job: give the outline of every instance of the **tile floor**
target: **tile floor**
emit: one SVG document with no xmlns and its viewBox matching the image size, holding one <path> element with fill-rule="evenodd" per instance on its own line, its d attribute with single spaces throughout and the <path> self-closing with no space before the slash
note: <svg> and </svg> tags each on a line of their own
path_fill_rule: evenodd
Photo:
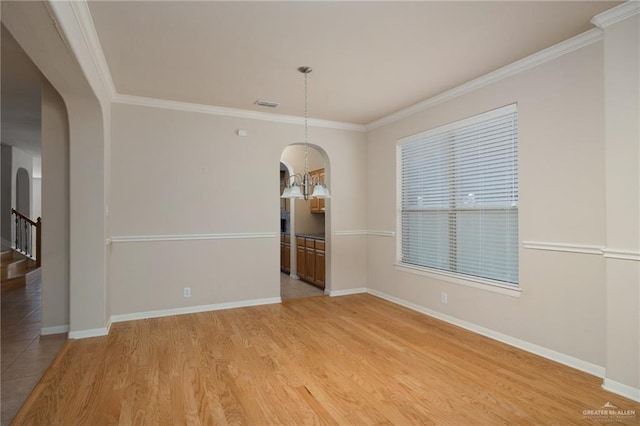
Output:
<svg viewBox="0 0 640 426">
<path fill-rule="evenodd" d="M 323 290 L 301 280 L 297 280 L 291 279 L 289 275 L 281 272 L 281 299 L 284 301 L 289 299 L 325 295 Z"/>
<path fill-rule="evenodd" d="M 40 279 L 27 281 L 27 285 L 2 292 L 0 296 L 1 344 L 1 405 L 0 422 L 2 426 L 9 425 L 14 417 L 57 354 L 62 348 L 67 339 L 67 334 L 40 336 L 41 322 L 41 290 Z"/>
</svg>

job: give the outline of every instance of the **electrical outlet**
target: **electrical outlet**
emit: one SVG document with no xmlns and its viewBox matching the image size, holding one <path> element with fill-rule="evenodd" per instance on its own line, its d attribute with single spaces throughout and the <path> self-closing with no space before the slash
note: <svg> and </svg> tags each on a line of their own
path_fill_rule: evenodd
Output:
<svg viewBox="0 0 640 426">
<path fill-rule="evenodd" d="M 441 295 L 441 303 L 446 304 L 448 303 L 448 297 L 446 292 L 442 292 Z"/>
<path fill-rule="evenodd" d="M 191 297 L 191 288 L 189 287 L 184 287 L 183 292 L 183 297 L 188 298 L 186 297 Z"/>
</svg>

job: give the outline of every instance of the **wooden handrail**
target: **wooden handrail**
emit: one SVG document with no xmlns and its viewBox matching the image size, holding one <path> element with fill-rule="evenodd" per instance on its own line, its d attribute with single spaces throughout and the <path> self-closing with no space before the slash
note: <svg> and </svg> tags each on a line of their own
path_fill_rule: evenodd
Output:
<svg viewBox="0 0 640 426">
<path fill-rule="evenodd" d="M 25 220 L 29 223 L 34 226 L 37 226 L 37 223 L 25 215 L 12 208 L 12 213 L 13 213 Z"/>
<path fill-rule="evenodd" d="M 42 247 L 41 249 L 42 222 L 39 216 L 36 221 L 31 220 L 29 217 L 12 208 L 12 214 L 15 215 L 15 221 L 12 217 L 12 222 L 15 222 L 15 249 L 20 252 L 32 258 L 34 253 L 33 247 L 30 247 L 31 235 L 32 235 L 30 229 L 35 228 L 35 267 L 41 267 L 41 259 Z M 18 226 L 19 222 L 24 224 L 24 233 Z"/>
</svg>

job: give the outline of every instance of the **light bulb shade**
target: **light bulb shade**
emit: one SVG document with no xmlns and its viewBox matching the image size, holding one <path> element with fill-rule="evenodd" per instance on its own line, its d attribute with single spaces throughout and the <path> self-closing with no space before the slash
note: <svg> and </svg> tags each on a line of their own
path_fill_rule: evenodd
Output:
<svg viewBox="0 0 640 426">
<path fill-rule="evenodd" d="M 324 185 L 320 184 L 315 184 L 312 196 L 314 198 L 326 199 L 331 197 L 328 190 Z"/>
<path fill-rule="evenodd" d="M 291 191 L 288 197 L 287 198 L 297 199 L 301 199 L 305 197 L 304 196 L 300 188 L 301 187 L 297 185 L 293 185 L 295 186 L 290 187 Z"/>
<path fill-rule="evenodd" d="M 290 198 L 291 191 L 291 187 L 286 186 L 280 198 L 285 199 Z"/>
</svg>

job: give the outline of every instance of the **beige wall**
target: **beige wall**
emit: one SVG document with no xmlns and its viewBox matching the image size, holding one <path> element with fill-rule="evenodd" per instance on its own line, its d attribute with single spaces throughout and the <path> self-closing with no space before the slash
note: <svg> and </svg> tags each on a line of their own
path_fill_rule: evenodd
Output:
<svg viewBox="0 0 640 426">
<path fill-rule="evenodd" d="M 640 399 L 640 263 L 638 259 L 640 255 L 640 98 L 640 14 L 604 28 L 605 40 L 604 46 L 606 143 L 606 184 L 607 196 L 606 245 L 608 249 L 636 254 L 636 260 L 607 257 L 606 262 L 607 292 L 607 315 L 606 319 L 607 333 L 606 371 L 605 388 L 619 391 L 627 386 L 635 389 L 635 400 Z"/>
<path fill-rule="evenodd" d="M 129 314 L 145 311 L 279 297 L 279 183 L 277 176 L 281 155 L 286 146 L 300 141 L 302 126 L 148 107 L 114 104 L 112 112 L 111 203 L 110 225 L 114 242 L 111 248 L 111 314 Z M 336 229 L 365 228 L 366 220 L 363 189 L 365 172 L 365 136 L 360 132 L 319 128 L 313 128 L 314 142 L 327 153 L 337 190 L 332 201 L 334 208 L 328 218 Z M 335 288 L 352 288 L 351 275 L 366 277 L 364 263 L 352 264 L 329 256 L 331 280 Z M 160 235 L 204 235 L 207 240 L 195 241 L 118 242 L 124 237 L 138 236 L 144 238 Z M 212 239 L 211 235 L 271 233 L 269 238 Z M 192 298 L 182 298 L 183 287 L 192 287 Z M 247 130 L 248 137 L 236 136 L 237 129 Z M 359 248 L 360 253 L 366 252 L 364 240 Z"/>
<path fill-rule="evenodd" d="M 603 44 L 599 42 L 495 83 L 374 130 L 368 133 L 369 229 L 395 231 L 396 221 L 396 141 L 400 138 L 516 102 L 519 111 L 520 240 L 602 246 L 605 242 L 603 83 Z M 368 283 L 370 288 L 460 320 L 568 355 L 598 366 L 605 366 L 605 274 L 603 256 L 520 249 L 520 297 L 513 297 L 396 270 L 393 265 L 396 258 L 396 239 L 391 237 L 369 236 Z M 440 302 L 440 292 L 448 292 L 448 305 Z"/>
<path fill-rule="evenodd" d="M 52 327 L 63 327 L 69 325 L 69 207 L 70 203 L 69 192 L 69 132 L 67 112 L 62 98 L 48 82 L 44 81 L 42 89 L 42 112 L 41 116 L 42 136 L 42 206 L 43 226 L 42 245 L 42 327 L 45 332 Z"/>
</svg>

